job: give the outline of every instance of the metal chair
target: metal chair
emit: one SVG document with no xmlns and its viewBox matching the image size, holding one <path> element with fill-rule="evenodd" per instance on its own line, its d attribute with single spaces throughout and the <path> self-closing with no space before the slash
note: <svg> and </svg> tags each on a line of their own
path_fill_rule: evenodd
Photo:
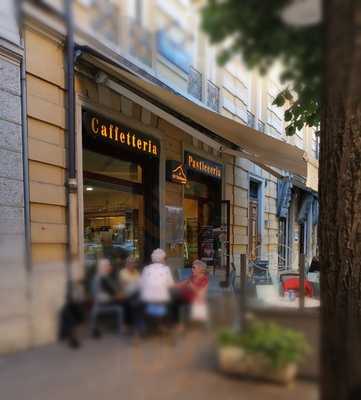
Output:
<svg viewBox="0 0 361 400">
<path fill-rule="evenodd" d="M 249 261 L 249 266 L 253 283 L 258 285 L 263 284 L 271 284 L 272 280 L 269 271 L 269 265 L 268 267 L 269 262 L 265 260 L 256 260 L 254 261 Z"/>
<path fill-rule="evenodd" d="M 98 331 L 97 324 L 97 320 L 99 316 L 104 315 L 114 315 L 117 320 L 117 329 L 119 336 L 122 332 L 123 324 L 123 309 L 120 305 L 105 303 L 107 302 L 102 301 L 100 294 L 100 281 L 99 277 L 95 277 L 93 283 L 92 288 L 92 292 L 94 300 L 90 315 L 90 331 L 92 335 L 96 335 Z"/>
</svg>

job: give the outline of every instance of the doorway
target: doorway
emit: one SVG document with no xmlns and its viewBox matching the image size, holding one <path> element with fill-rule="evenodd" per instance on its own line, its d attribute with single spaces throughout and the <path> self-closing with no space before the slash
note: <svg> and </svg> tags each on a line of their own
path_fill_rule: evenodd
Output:
<svg viewBox="0 0 361 400">
<path fill-rule="evenodd" d="M 254 261 L 259 257 L 260 253 L 260 247 L 261 243 L 260 234 L 260 226 L 259 222 L 260 210 L 260 202 L 259 197 L 260 187 L 260 183 L 250 179 L 249 190 L 249 207 L 248 230 L 248 256 L 250 260 Z"/>
<path fill-rule="evenodd" d="M 223 235 L 222 218 L 221 180 L 216 180 L 203 174 L 192 171 L 188 171 L 188 182 L 185 188 L 183 205 L 185 226 L 184 224 L 185 248 L 184 256 L 185 260 L 185 265 L 190 266 L 195 259 L 200 259 L 213 268 L 221 268 L 223 258 L 219 254 L 224 248 L 227 235 Z"/>
</svg>

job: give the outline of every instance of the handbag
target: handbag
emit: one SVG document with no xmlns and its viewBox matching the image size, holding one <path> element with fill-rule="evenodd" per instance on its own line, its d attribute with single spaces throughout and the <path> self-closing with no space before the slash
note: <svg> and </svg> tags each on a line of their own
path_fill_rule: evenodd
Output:
<svg viewBox="0 0 361 400">
<path fill-rule="evenodd" d="M 203 302 L 193 302 L 191 306 L 191 314 L 190 316 L 192 321 L 204 322 L 208 321 L 209 315 L 208 307 L 207 303 Z"/>
</svg>

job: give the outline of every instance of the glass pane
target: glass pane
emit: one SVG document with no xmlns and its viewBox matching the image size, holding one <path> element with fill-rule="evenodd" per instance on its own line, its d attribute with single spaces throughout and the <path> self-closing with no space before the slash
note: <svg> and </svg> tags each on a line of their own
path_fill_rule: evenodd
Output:
<svg viewBox="0 0 361 400">
<path fill-rule="evenodd" d="M 185 243 L 184 247 L 185 253 L 185 261 L 186 265 L 190 265 L 194 260 L 198 258 L 198 233 L 199 229 L 198 216 L 198 200 L 184 198 L 184 209 L 185 231 Z"/>
<path fill-rule="evenodd" d="M 185 190 L 184 192 L 185 196 L 193 197 L 208 198 L 209 194 L 209 192 L 207 184 L 198 182 L 199 181 L 188 181 L 188 182 L 185 186 Z"/>
<path fill-rule="evenodd" d="M 119 268 L 127 256 L 131 255 L 139 259 L 143 259 L 144 219 L 144 202 L 143 195 L 134 193 L 130 191 L 126 192 L 120 190 L 115 186 L 92 180 L 86 180 L 84 188 L 84 249 L 87 265 L 93 267 L 97 258 L 103 256 L 109 258 L 115 267 Z"/>
<path fill-rule="evenodd" d="M 98 153 L 88 150 L 84 150 L 83 155 L 83 170 L 89 172 L 99 174 L 113 178 L 120 179 L 136 183 L 142 183 L 142 169 L 140 165 L 127 161 L 122 160 Z"/>
</svg>

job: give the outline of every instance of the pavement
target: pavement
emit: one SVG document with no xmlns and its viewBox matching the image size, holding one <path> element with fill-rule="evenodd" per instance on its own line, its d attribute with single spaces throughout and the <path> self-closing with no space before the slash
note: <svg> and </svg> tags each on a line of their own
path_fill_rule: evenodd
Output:
<svg viewBox="0 0 361 400">
<path fill-rule="evenodd" d="M 100 340 L 86 339 L 79 350 L 72 350 L 61 344 L 56 344 L 10 355 L 0 357 L 0 400 L 106 400 L 110 399 L 129 400 L 277 400 L 318 400 L 318 391 L 316 383 L 299 381 L 288 387 L 256 381 L 228 377 L 218 372 L 212 336 L 209 332 L 196 330 L 188 332 L 174 340 L 163 338 L 157 338 L 142 340 L 104 335 Z"/>
</svg>

